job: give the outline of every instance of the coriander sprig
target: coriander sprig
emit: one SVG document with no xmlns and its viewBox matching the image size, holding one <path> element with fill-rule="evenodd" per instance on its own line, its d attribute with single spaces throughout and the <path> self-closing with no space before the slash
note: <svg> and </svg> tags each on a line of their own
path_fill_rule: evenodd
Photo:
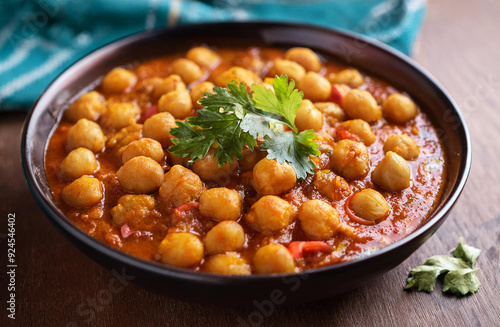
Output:
<svg viewBox="0 0 500 327">
<path fill-rule="evenodd" d="M 442 291 L 447 292 L 464 295 L 474 293 L 478 291 L 480 284 L 476 274 L 479 269 L 473 266 L 480 253 L 480 250 L 471 246 L 465 244 L 460 240 L 458 246 L 453 252 L 454 257 L 450 257 L 445 255 L 436 255 L 431 257 L 422 265 L 415 268 L 410 271 L 405 290 L 416 289 L 419 291 L 433 292 L 438 277 L 444 275 Z"/>
<path fill-rule="evenodd" d="M 206 97 L 198 101 L 205 108 L 198 110 L 198 116 L 188 117 L 185 122 L 177 122 L 177 127 L 171 129 L 170 133 L 174 136 L 173 144 L 169 149 L 174 155 L 182 157 L 189 157 L 193 160 L 204 157 L 213 145 L 217 145 L 214 154 L 220 167 L 227 162 L 231 163 L 235 158 L 241 159 L 244 145 L 253 150 L 259 136 L 265 140 L 260 147 L 268 153 L 267 158 L 276 159 L 279 163 L 288 162 L 295 170 L 298 178 L 304 178 L 313 173 L 316 166 L 309 156 L 319 156 L 318 144 L 314 140 L 316 135 L 313 129 L 299 132 L 295 124 L 296 114 L 302 103 L 303 93 L 298 91 L 292 79 L 289 84 L 287 75 L 274 77 L 273 90 L 269 90 L 259 85 L 252 85 L 253 94 L 251 98 L 244 84 L 233 81 L 228 84 L 227 88 L 214 87 L 214 93 L 205 93 Z M 289 127 L 291 131 L 287 130 L 285 126 Z"/>
</svg>

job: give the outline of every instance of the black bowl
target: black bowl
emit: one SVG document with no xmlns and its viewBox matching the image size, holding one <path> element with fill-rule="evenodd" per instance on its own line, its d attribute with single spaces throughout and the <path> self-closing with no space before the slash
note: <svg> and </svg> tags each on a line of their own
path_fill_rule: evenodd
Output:
<svg viewBox="0 0 500 327">
<path fill-rule="evenodd" d="M 138 34 L 112 43 L 86 56 L 61 74 L 45 91 L 34 105 L 25 124 L 22 139 L 22 162 L 25 176 L 32 193 L 43 210 L 52 222 L 72 243 L 97 262 L 109 269 L 113 269 L 127 281 L 131 280 L 143 286 L 165 294 L 192 300 L 233 305 L 245 305 L 254 302 L 270 301 L 276 304 L 292 304 L 320 299 L 347 291 L 393 268 L 404 260 L 428 239 L 444 221 L 462 190 L 470 170 L 471 158 L 470 138 L 463 118 L 457 106 L 447 93 L 432 76 L 407 57 L 383 44 L 354 34 L 324 28 L 295 24 L 254 22 L 250 23 L 221 23 L 184 26 Z M 407 237 L 372 254 L 352 261 L 295 274 L 278 275 L 224 276 L 174 268 L 133 257 L 96 240 L 72 224 L 57 206 L 50 192 L 44 170 L 44 158 L 48 140 L 63 111 L 72 99 L 95 86 L 104 73 L 116 66 L 176 52 L 185 51 L 194 45 L 207 44 L 217 46 L 268 46 L 279 47 L 302 46 L 311 48 L 333 59 L 356 67 L 372 75 L 379 77 L 411 95 L 431 118 L 441 135 L 448 158 L 448 175 L 441 200 L 437 208 L 420 228 Z"/>
</svg>

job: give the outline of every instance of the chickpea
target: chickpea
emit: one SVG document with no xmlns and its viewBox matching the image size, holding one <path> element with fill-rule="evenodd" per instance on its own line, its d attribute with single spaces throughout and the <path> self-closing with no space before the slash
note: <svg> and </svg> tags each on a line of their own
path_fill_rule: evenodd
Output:
<svg viewBox="0 0 500 327">
<path fill-rule="evenodd" d="M 352 119 L 354 120 L 349 120 L 340 124 L 340 128 L 358 136 L 365 145 L 368 146 L 372 144 L 376 141 L 376 137 L 372 130 L 370 126 L 366 121 L 359 119 Z"/>
<path fill-rule="evenodd" d="M 163 82 L 163 78 L 158 77 L 154 76 L 156 77 L 147 77 L 138 81 L 136 85 L 136 91 L 140 93 L 149 94 L 154 96 L 154 94 L 155 88 L 159 87 L 162 83 Z M 143 72 L 139 71 L 141 70 L 141 66 L 139 66 L 138 69 L 138 76 L 143 76 Z M 149 76 L 151 72 L 147 72 L 145 73 L 144 73 L 145 76 Z"/>
<path fill-rule="evenodd" d="M 354 119 L 357 118 L 364 120 L 369 123 L 372 123 L 376 121 L 381 118 L 381 111 L 376 101 L 370 93 L 366 91 L 357 89 L 353 89 L 348 92 L 344 98 L 342 105 L 345 112 L 349 117 Z"/>
<path fill-rule="evenodd" d="M 195 108 L 202 108 L 202 107 L 198 102 L 201 98 L 205 97 L 205 93 L 213 93 L 214 84 L 210 82 L 202 82 L 202 83 L 195 85 L 191 90 L 190 94 L 192 102 L 193 103 Z"/>
<path fill-rule="evenodd" d="M 161 258 L 162 263 L 178 267 L 185 268 L 191 267 L 199 264 L 202 260 L 204 256 L 204 248 L 202 243 L 196 235 L 189 233 L 168 233 L 158 247 L 157 251 Z"/>
<path fill-rule="evenodd" d="M 135 157 L 142 156 L 151 158 L 157 162 L 162 163 L 165 157 L 164 150 L 163 152 L 162 146 L 159 142 L 153 139 L 147 138 L 142 138 L 142 139 L 134 141 L 127 145 L 122 154 L 122 162 L 124 163 Z"/>
<path fill-rule="evenodd" d="M 76 122 L 80 119 L 84 118 L 94 122 L 104 110 L 104 103 L 103 105 L 104 97 L 96 91 L 92 91 L 83 95 L 76 101 L 65 111 L 64 116 L 66 119 L 72 122 Z"/>
<path fill-rule="evenodd" d="M 179 75 L 175 74 L 172 74 L 156 83 L 153 90 L 153 97 L 156 99 L 160 98 L 163 95 L 173 91 L 186 91 L 186 86 Z"/>
<path fill-rule="evenodd" d="M 323 126 L 323 114 L 313 105 L 311 101 L 304 99 L 301 106 L 297 111 L 297 115 L 295 119 L 295 123 L 298 129 L 302 131 L 309 129 L 320 130 Z"/>
<path fill-rule="evenodd" d="M 332 125 L 340 121 L 344 121 L 346 118 L 346 116 L 343 110 L 340 106 L 335 103 L 331 102 L 317 102 L 313 104 L 315 105 L 314 106 L 323 113 L 327 122 L 331 125 Z"/>
<path fill-rule="evenodd" d="M 161 197 L 169 202 L 173 207 L 177 207 L 181 205 L 198 199 L 203 189 L 203 185 L 199 177 L 189 169 L 179 165 L 174 165 L 166 175 L 158 193 Z"/>
<path fill-rule="evenodd" d="M 298 212 L 298 216 L 302 229 L 309 238 L 317 240 L 326 240 L 332 237 L 340 225 L 338 211 L 328 203 L 321 200 L 308 200 L 301 205 Z"/>
<path fill-rule="evenodd" d="M 348 183 L 341 177 L 336 175 L 332 172 L 328 171 L 316 171 L 314 182 L 313 181 L 314 186 L 318 188 L 322 194 L 329 198 L 332 201 L 340 201 L 351 193 L 351 189 Z"/>
<path fill-rule="evenodd" d="M 232 64 L 236 66 L 242 67 L 251 71 L 257 73 L 261 72 L 265 64 L 264 64 L 263 60 L 258 57 L 257 57 L 253 55 L 249 56 L 242 56 L 244 57 L 239 56 L 235 57 L 232 61 Z"/>
<path fill-rule="evenodd" d="M 368 220 L 373 221 L 380 220 L 384 218 L 388 215 L 390 211 L 390 207 L 386 200 L 380 193 L 372 189 L 364 189 L 359 192 L 355 193 L 352 197 L 350 202 L 349 207 L 358 217 Z"/>
<path fill-rule="evenodd" d="M 288 202 L 276 196 L 268 195 L 261 198 L 251 206 L 250 210 L 245 217 L 247 223 L 262 234 L 269 236 L 285 228 L 293 222 L 297 214 L 295 208 Z"/>
<path fill-rule="evenodd" d="M 219 254 L 211 256 L 206 260 L 203 266 L 203 270 L 208 272 L 229 275 L 251 275 L 251 268 L 249 264 L 236 253 L 231 252 L 224 254 Z"/>
<path fill-rule="evenodd" d="M 419 148 L 414 140 L 410 136 L 403 134 L 397 134 L 389 137 L 386 141 L 383 148 L 384 152 L 392 151 L 407 160 L 413 160 L 418 158 L 420 152 Z"/>
<path fill-rule="evenodd" d="M 191 49 L 186 53 L 186 58 L 194 62 L 198 65 L 205 68 L 211 68 L 218 64 L 221 60 L 220 56 L 215 52 L 205 47 L 196 47 Z"/>
<path fill-rule="evenodd" d="M 174 61 L 171 65 L 172 73 L 179 75 L 186 84 L 190 84 L 195 81 L 199 80 L 203 76 L 203 72 L 199 66 L 194 62 L 188 59 L 181 58 Z"/>
<path fill-rule="evenodd" d="M 264 158 L 255 165 L 253 169 L 253 186 L 258 193 L 262 195 L 277 195 L 289 190 L 295 186 L 297 179 L 295 169 L 287 163 L 280 164 L 274 159 L 270 159 Z"/>
<path fill-rule="evenodd" d="M 183 119 L 191 115 L 192 105 L 190 94 L 186 91 L 173 91 L 163 95 L 158 102 L 158 112 L 168 112 L 173 115 L 176 119 Z"/>
<path fill-rule="evenodd" d="M 184 157 L 179 157 L 168 151 L 167 152 L 167 157 L 171 166 L 175 165 L 179 165 L 187 167 L 190 166 L 190 162 L 189 164 L 190 159 L 188 156 Z"/>
<path fill-rule="evenodd" d="M 271 243 L 258 249 L 254 256 L 253 261 L 256 272 L 260 274 L 283 273 L 291 273 L 295 272 L 295 264 L 294 260 L 292 256 L 286 247 L 280 244 Z"/>
<path fill-rule="evenodd" d="M 382 110 L 384 117 L 393 122 L 399 124 L 403 124 L 413 119 L 418 114 L 417 108 L 415 104 L 410 98 L 406 96 L 401 94 L 396 93 L 391 95 L 382 103 Z"/>
<path fill-rule="evenodd" d="M 142 131 L 143 125 L 139 124 L 134 124 L 121 129 L 115 133 L 111 134 L 109 138 L 107 139 L 106 143 L 106 147 L 112 151 L 120 155 L 124 148 L 130 143 L 141 138 L 142 136 Z"/>
<path fill-rule="evenodd" d="M 331 79 L 330 77 L 330 82 L 338 84 L 344 84 L 350 86 L 348 87 L 356 88 L 364 84 L 364 79 L 360 72 L 358 70 L 354 69 L 345 69 L 335 74 Z"/>
<path fill-rule="evenodd" d="M 280 59 L 274 59 L 274 66 L 271 68 L 270 73 L 273 77 L 276 75 L 280 76 L 281 75 L 287 75 L 289 80 L 294 80 L 296 85 L 300 85 L 306 73 L 304 67 L 293 61 Z"/>
<path fill-rule="evenodd" d="M 65 201 L 70 205 L 77 208 L 89 207 L 99 202 L 103 197 L 103 187 L 100 181 L 96 178 L 90 177 L 86 175 L 83 175 L 65 187 L 62 192 L 62 196 Z"/>
<path fill-rule="evenodd" d="M 367 148 L 363 143 L 350 140 L 342 140 L 336 144 L 333 149 L 332 160 L 332 165 L 335 171 L 343 177 L 349 179 L 358 179 L 363 177 L 369 172 L 369 157 Z"/>
<path fill-rule="evenodd" d="M 241 216 L 242 208 L 242 197 L 236 190 L 225 188 L 213 188 L 203 192 L 200 197 L 200 205 L 199 210 L 201 215 L 220 221 L 227 220 L 237 220 Z"/>
<path fill-rule="evenodd" d="M 266 157 L 267 153 L 264 151 L 262 151 L 258 148 L 254 148 L 253 152 L 249 148 L 245 147 L 242 151 L 242 159 L 238 160 L 239 164 L 241 170 L 244 171 L 252 170 L 257 163 L 258 162 L 262 159 Z"/>
<path fill-rule="evenodd" d="M 411 173 L 410 168 L 406 160 L 394 152 L 388 151 L 383 159 L 377 165 L 372 174 L 372 181 L 376 184 L 387 190 L 397 192 L 409 187 L 410 183 Z"/>
<path fill-rule="evenodd" d="M 132 71 L 122 68 L 115 68 L 107 73 L 104 78 L 102 82 L 102 86 L 103 90 L 107 93 L 122 93 L 127 92 L 136 84 L 138 80 L 136 76 Z"/>
<path fill-rule="evenodd" d="M 93 152 L 85 148 L 79 148 L 70 152 L 66 158 L 62 161 L 60 168 L 61 174 L 67 179 L 75 179 L 80 177 L 83 175 L 89 175 L 94 173 L 98 169 L 98 165 L 95 156 Z"/>
<path fill-rule="evenodd" d="M 245 234 L 243 229 L 241 225 L 234 221 L 222 221 L 211 229 L 206 235 L 205 242 L 206 250 L 208 254 L 212 254 L 223 253 L 231 251 L 238 251 L 242 249 L 245 243 Z"/>
<path fill-rule="evenodd" d="M 243 83 L 249 88 L 253 84 L 257 84 L 262 82 L 261 78 L 256 74 L 242 67 L 235 66 L 219 74 L 216 79 L 216 84 L 221 87 L 225 87 L 233 80 L 238 83 Z"/>
<path fill-rule="evenodd" d="M 85 119 L 81 119 L 68 130 L 67 139 L 67 149 L 72 150 L 81 147 L 86 148 L 94 152 L 99 152 L 103 149 L 105 142 L 105 137 L 102 131 L 100 126 L 96 123 Z"/>
<path fill-rule="evenodd" d="M 303 78 L 300 84 L 300 90 L 304 92 L 304 97 L 312 101 L 326 101 L 330 98 L 331 92 L 331 84 L 327 79 L 320 75 L 314 72 L 308 72 Z"/>
<path fill-rule="evenodd" d="M 137 222 L 147 217 L 150 212 L 154 209 L 155 205 L 155 200 L 153 196 L 147 195 L 123 195 L 118 201 L 117 205 L 111 209 L 111 213 L 113 220 L 113 225 L 120 226 L 126 223 Z"/>
<path fill-rule="evenodd" d="M 124 165 L 117 171 L 116 175 L 123 189 L 129 192 L 139 194 L 143 194 L 156 192 L 164 180 L 164 172 L 162 166 L 152 159 L 144 156 L 139 156 L 131 159 L 124 163 Z"/>
<path fill-rule="evenodd" d="M 120 129 L 136 123 L 140 115 L 140 110 L 135 104 L 131 103 L 124 102 L 122 103 L 113 103 L 109 105 L 106 111 L 103 115 L 101 119 L 101 124 L 104 126 L 115 129 Z"/>
<path fill-rule="evenodd" d="M 312 50 L 308 48 L 298 47 L 294 47 L 286 51 L 284 58 L 287 60 L 293 61 L 299 64 L 303 67 L 308 71 L 319 72 L 322 66 L 319 57 Z"/>
<path fill-rule="evenodd" d="M 221 167 L 219 168 L 218 159 L 214 157 L 214 151 L 212 148 L 203 159 L 196 159 L 192 165 L 192 169 L 195 173 L 199 175 L 202 180 L 207 181 L 212 181 L 216 182 L 221 185 L 225 184 L 229 181 L 229 177 L 238 169 L 238 161 L 234 160 L 230 163 L 226 163 Z"/>
<path fill-rule="evenodd" d="M 154 115 L 147 119 L 144 123 L 143 129 L 143 133 L 144 137 L 153 139 L 161 143 L 165 147 L 169 146 L 171 143 L 170 139 L 173 137 L 170 133 L 171 128 L 176 127 L 175 118 L 168 112 L 163 112 Z"/>
</svg>

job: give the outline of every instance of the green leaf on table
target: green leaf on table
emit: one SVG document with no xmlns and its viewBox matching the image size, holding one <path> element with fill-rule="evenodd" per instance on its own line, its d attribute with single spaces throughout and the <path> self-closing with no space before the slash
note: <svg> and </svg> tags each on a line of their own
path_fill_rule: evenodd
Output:
<svg viewBox="0 0 500 327">
<path fill-rule="evenodd" d="M 473 267 L 475 261 L 479 255 L 480 250 L 464 244 L 461 240 L 456 249 L 453 251 L 454 257 L 450 257 L 445 255 L 437 255 L 430 258 L 423 264 L 411 270 L 407 279 L 407 284 L 404 290 L 416 289 L 419 291 L 433 292 L 437 279 L 444 274 L 442 291 L 451 293 L 464 295 L 477 292 L 480 286 L 480 283 L 476 275 L 478 268 Z"/>
<path fill-rule="evenodd" d="M 477 292 L 480 286 L 480 283 L 476 275 L 478 268 L 474 269 L 469 268 L 465 269 L 454 270 L 449 272 L 445 275 L 442 288 L 443 292 L 449 292 L 464 295 L 470 294 Z"/>
<path fill-rule="evenodd" d="M 478 249 L 468 245 L 464 244 L 462 240 L 461 241 L 460 239 L 459 244 L 457 247 L 453 252 L 454 257 L 459 258 L 463 260 L 468 263 L 472 268 L 473 263 L 474 264 L 478 257 L 481 251 Z"/>
<path fill-rule="evenodd" d="M 437 255 L 428 259 L 424 264 L 413 269 L 410 272 L 405 289 L 418 289 L 418 291 L 423 291 L 430 292 L 434 290 L 436 281 L 440 275 L 451 270 L 463 269 L 468 267 L 461 259 L 453 258 L 443 255 Z"/>
</svg>

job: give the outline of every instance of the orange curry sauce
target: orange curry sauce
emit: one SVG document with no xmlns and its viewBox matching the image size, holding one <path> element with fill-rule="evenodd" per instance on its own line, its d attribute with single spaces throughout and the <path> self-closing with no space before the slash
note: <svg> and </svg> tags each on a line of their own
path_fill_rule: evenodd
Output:
<svg viewBox="0 0 500 327">
<path fill-rule="evenodd" d="M 295 261 L 299 271 L 351 260 L 400 240 L 422 225 L 438 203 L 446 173 L 445 154 L 436 131 L 429 119 L 424 113 L 419 112 L 416 118 L 404 125 L 391 124 L 383 118 L 371 127 L 377 138 L 376 142 L 369 146 L 370 171 L 363 180 L 347 180 L 353 192 L 367 188 L 372 188 L 380 192 L 391 206 L 389 217 L 374 225 L 362 225 L 350 220 L 343 207 L 347 198 L 334 202 L 323 196 L 313 184 L 313 176 L 298 181 L 294 187 L 280 196 L 298 208 L 305 201 L 311 199 L 322 199 L 337 209 L 341 221 L 353 228 L 358 236 L 354 238 L 338 233 L 326 242 L 334 249 L 331 253 L 315 253 Z M 74 224 L 94 238 L 120 250 L 145 259 L 158 261 L 157 247 L 168 232 L 187 231 L 197 235 L 203 240 L 204 234 L 219 222 L 200 216 L 197 210 L 192 210 L 181 216 L 175 215 L 172 209 L 165 206 L 157 193 L 153 194 L 157 202 L 155 209 L 138 224 L 129 226 L 134 233 L 126 238 L 122 236 L 119 225 L 114 227 L 111 210 L 125 193 L 115 174 L 122 164 L 118 151 L 120 147 L 140 137 L 140 131 L 133 131 L 128 141 L 124 132 L 103 129 L 106 139 L 106 147 L 96 155 L 99 165 L 98 171 L 92 175 L 102 182 L 105 196 L 98 204 L 89 208 L 73 208 L 62 199 L 62 189 L 71 182 L 61 176 L 59 167 L 69 152 L 66 147 L 67 131 L 73 124 L 63 119 L 55 129 L 47 148 L 45 166 L 47 178 L 55 201 Z M 383 145 L 388 136 L 399 133 L 409 134 L 420 148 L 420 154 L 417 159 L 408 162 L 411 168 L 411 186 L 400 192 L 387 192 L 371 182 L 371 173 L 379 161 L 384 157 Z M 245 222 L 244 216 L 252 204 L 259 199 L 250 181 L 251 173 L 239 172 L 229 179 L 220 181 L 223 185 L 204 183 L 208 187 L 224 186 L 238 190 L 244 197 L 243 213 L 238 222 L 243 226 L 246 236 L 246 244 L 240 255 L 250 263 L 258 247 L 274 241 L 285 245 L 292 241 L 309 241 L 296 220 L 285 229 L 272 236 L 265 236 L 254 230 Z M 179 54 L 156 59 L 129 66 L 139 79 L 136 85 L 126 94 L 105 94 L 100 86 L 96 88 L 109 102 L 120 101 L 134 101 L 141 109 L 139 124 L 143 123 L 149 110 L 155 105 L 142 81 L 149 77 L 165 77 L 169 75 L 169 63 L 183 55 Z M 251 48 L 247 49 L 217 49 L 222 61 L 216 68 L 188 87 L 205 80 L 215 82 L 215 76 L 233 66 L 251 67 L 264 79 L 274 58 L 283 57 L 284 50 L 268 48 Z M 365 75 L 365 83 L 358 88 L 371 92 L 379 104 L 390 94 L 399 91 L 382 81 Z M 330 125 L 326 119 L 323 128 L 317 132 L 320 143 L 332 146 L 336 143 L 336 124 Z M 347 67 L 324 60 L 320 75 L 327 76 Z M 323 153 L 317 161 L 320 169 L 330 169 L 329 156 Z M 173 164 L 166 158 L 162 165 L 166 173 Z M 192 268 L 198 271 L 202 270 L 203 262 Z M 110 141 L 113 137 L 117 140 L 114 145 Z"/>
</svg>

